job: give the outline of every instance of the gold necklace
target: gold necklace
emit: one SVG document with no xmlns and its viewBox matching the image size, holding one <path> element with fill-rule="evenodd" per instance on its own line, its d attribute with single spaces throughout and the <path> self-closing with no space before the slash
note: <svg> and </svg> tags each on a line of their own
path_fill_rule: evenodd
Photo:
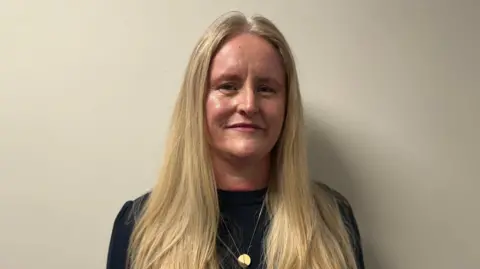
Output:
<svg viewBox="0 0 480 269">
<path fill-rule="evenodd" d="M 247 268 L 251 263 L 251 258 L 248 253 L 252 245 L 252 242 L 254 237 L 260 220 L 262 215 L 265 203 L 265 201 L 263 201 L 261 209 L 258 218 L 256 222 L 252 236 L 250 240 L 249 245 L 246 252 L 242 254 L 237 246 L 233 237 L 228 228 L 228 227 L 222 217 L 222 221 L 225 225 L 225 227 L 236 249 L 240 255 L 237 258 L 237 256 L 225 242 L 219 237 L 218 236 L 219 241 L 223 244 L 232 256 L 236 257 L 237 259 L 238 264 L 243 268 Z"/>
</svg>

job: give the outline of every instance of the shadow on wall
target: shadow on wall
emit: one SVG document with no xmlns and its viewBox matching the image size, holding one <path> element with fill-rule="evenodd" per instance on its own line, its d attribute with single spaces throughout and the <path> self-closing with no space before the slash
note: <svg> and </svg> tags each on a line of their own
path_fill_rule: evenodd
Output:
<svg viewBox="0 0 480 269">
<path fill-rule="evenodd" d="M 360 200 L 361 194 L 359 188 L 357 188 L 358 181 L 355 181 L 355 176 L 351 174 L 341 157 L 340 151 L 336 149 L 334 143 L 332 143 L 327 134 L 329 133 L 329 127 L 311 115 L 306 115 L 306 121 L 308 144 L 308 158 L 311 180 L 319 181 L 338 191 L 349 200 L 353 208 L 359 227 L 362 238 L 362 244 L 364 255 L 365 267 L 369 269 L 378 269 L 385 268 L 381 263 L 374 250 L 371 242 L 364 232 L 369 228 L 366 226 L 369 220 L 364 218 L 358 219 L 365 216 L 359 214 L 357 208 L 362 208 L 368 206 L 360 204 Z"/>
</svg>

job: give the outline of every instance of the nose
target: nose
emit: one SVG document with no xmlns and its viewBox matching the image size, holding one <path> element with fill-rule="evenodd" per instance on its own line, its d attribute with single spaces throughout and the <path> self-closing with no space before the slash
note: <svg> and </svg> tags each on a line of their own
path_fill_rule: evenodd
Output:
<svg viewBox="0 0 480 269">
<path fill-rule="evenodd" d="M 239 98 L 238 105 L 237 107 L 240 113 L 250 117 L 257 113 L 259 109 L 257 102 L 258 100 L 254 87 L 249 86 L 245 86 L 245 87 L 241 92 Z"/>
</svg>

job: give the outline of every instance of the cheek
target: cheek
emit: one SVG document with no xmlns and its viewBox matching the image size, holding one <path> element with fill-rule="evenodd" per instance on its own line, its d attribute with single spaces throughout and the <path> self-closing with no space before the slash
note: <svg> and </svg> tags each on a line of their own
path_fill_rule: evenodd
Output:
<svg viewBox="0 0 480 269">
<path fill-rule="evenodd" d="M 221 126 L 225 120 L 229 110 L 230 104 L 221 98 L 212 93 L 210 93 L 206 101 L 206 113 L 207 125 L 211 133 L 213 128 Z"/>
<path fill-rule="evenodd" d="M 282 126 L 284 121 L 285 113 L 285 105 L 282 99 L 277 102 L 273 102 L 269 104 L 265 108 L 265 115 L 269 123 L 269 125 L 277 131 L 279 131 L 276 129 L 281 129 Z"/>
</svg>

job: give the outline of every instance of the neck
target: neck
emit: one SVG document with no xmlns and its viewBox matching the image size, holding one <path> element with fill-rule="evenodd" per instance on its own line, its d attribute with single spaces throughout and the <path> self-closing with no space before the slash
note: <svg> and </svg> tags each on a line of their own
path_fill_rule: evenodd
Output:
<svg viewBox="0 0 480 269">
<path fill-rule="evenodd" d="M 223 158 L 217 156 L 213 158 L 213 164 L 216 182 L 219 189 L 233 191 L 242 191 L 257 190 L 267 187 L 269 176 L 270 160 L 269 155 L 260 160 L 257 159 L 253 160 L 239 160 Z"/>
</svg>

